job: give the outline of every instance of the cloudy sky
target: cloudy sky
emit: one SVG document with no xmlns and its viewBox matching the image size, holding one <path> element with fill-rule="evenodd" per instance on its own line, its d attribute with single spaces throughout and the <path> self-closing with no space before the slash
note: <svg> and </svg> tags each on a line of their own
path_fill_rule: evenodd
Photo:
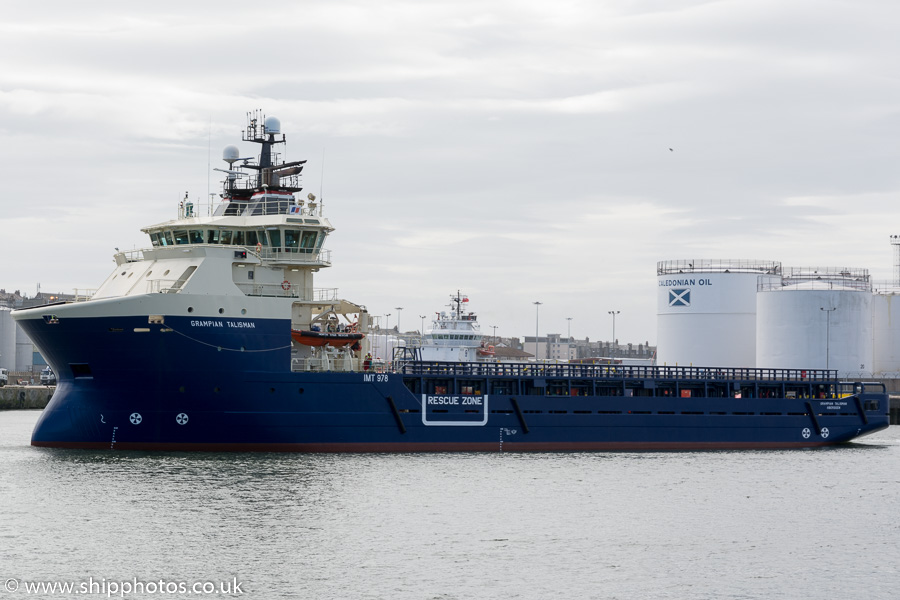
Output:
<svg viewBox="0 0 900 600">
<path fill-rule="evenodd" d="M 398 310 L 402 329 L 419 329 L 422 316 L 442 309 L 457 288 L 467 294 L 485 329 L 505 336 L 534 334 L 538 300 L 540 331 L 609 340 L 613 324 L 607 310 L 620 310 L 615 331 L 621 342 L 656 341 L 656 263 L 661 260 L 738 258 L 782 261 L 787 266 L 841 266 L 869 268 L 875 280 L 893 280 L 893 257 L 888 235 L 900 233 L 900 74 L 900 10 L 895 2 L 818 0 L 366 1 L 218 2 L 15 2 L 0 21 L 0 160 L 5 187 L 0 198 L 0 287 L 28 293 L 96 287 L 112 269 L 112 249 L 147 246 L 139 227 L 173 218 L 186 191 L 196 203 L 217 190 L 222 147 L 239 141 L 250 109 L 280 118 L 288 139 L 287 160 L 308 159 L 305 188 L 319 195 L 336 230 L 327 242 L 335 266 L 319 274 L 316 287 L 332 287 L 395 324 Z"/>
</svg>

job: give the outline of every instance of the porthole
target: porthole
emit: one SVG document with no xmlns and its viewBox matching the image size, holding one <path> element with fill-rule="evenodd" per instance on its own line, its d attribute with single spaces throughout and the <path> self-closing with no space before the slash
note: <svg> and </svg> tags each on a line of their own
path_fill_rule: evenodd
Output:
<svg viewBox="0 0 900 600">
<path fill-rule="evenodd" d="M 220 393 L 221 389 L 219 387 L 215 387 L 214 390 L 215 393 Z"/>
<path fill-rule="evenodd" d="M 126 272 L 124 271 L 120 274 L 123 276 L 125 276 Z"/>
<path fill-rule="evenodd" d="M 303 394 L 304 393 L 304 389 L 303 388 L 299 388 L 298 392 L 299 394 Z"/>
<path fill-rule="evenodd" d="M 128 274 L 128 278 L 131 278 L 132 277 L 134 273 L 133 272 Z"/>
<path fill-rule="evenodd" d="M 148 271 L 146 275 L 146 277 L 149 277 L 152 273 L 152 271 Z"/>
<path fill-rule="evenodd" d="M 270 393 L 275 393 L 275 388 L 273 387 L 271 388 L 270 389 Z"/>
<path fill-rule="evenodd" d="M 219 314 L 224 314 L 224 308 L 219 308 L 218 311 Z"/>
<path fill-rule="evenodd" d="M 194 309 L 191 305 L 189 308 L 188 306 L 187 312 L 191 313 L 195 310 Z"/>
<path fill-rule="evenodd" d="M 240 349 L 241 352 L 245 352 L 245 347 L 242 346 Z"/>
<path fill-rule="evenodd" d="M 241 314 L 244 315 L 248 312 L 247 311 L 246 309 L 241 309 Z"/>
<path fill-rule="evenodd" d="M 163 274 L 163 276 L 165 276 L 169 274 L 170 270 L 167 269 Z"/>
</svg>

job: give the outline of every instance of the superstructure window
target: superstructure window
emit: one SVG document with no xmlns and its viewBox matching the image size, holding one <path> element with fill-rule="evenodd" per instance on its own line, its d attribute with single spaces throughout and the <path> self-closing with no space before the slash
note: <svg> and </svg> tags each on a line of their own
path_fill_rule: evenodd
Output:
<svg viewBox="0 0 900 600">
<path fill-rule="evenodd" d="M 297 252 L 299 245 L 299 232 L 295 230 L 288 229 L 284 231 L 284 239 L 285 247 L 287 252 Z"/>
<path fill-rule="evenodd" d="M 160 246 L 159 236 L 158 234 L 154 232 L 155 233 L 150 233 L 150 237 L 152 246 L 156 247 Z"/>
<path fill-rule="evenodd" d="M 161 241 L 164 241 L 164 245 L 169 246 L 175 245 L 174 244 L 173 236 L 171 231 L 166 231 L 161 234 Z"/>
<path fill-rule="evenodd" d="M 301 245 L 303 252 L 307 253 L 311 253 L 315 246 L 317 235 L 317 231 L 303 231 L 301 241 Z"/>
<path fill-rule="evenodd" d="M 270 240 L 270 245 L 275 251 L 279 251 L 281 248 L 281 234 L 280 230 L 275 229 L 268 232 Z"/>
<path fill-rule="evenodd" d="M 219 243 L 219 237 L 220 231 L 215 229 L 208 230 L 207 243 L 210 244 L 215 244 Z"/>
<path fill-rule="evenodd" d="M 234 235 L 233 242 L 236 245 L 243 245 L 244 243 L 244 232 L 241 230 L 237 230 Z"/>
<path fill-rule="evenodd" d="M 190 230 L 189 232 L 190 244 L 203 244 L 203 230 Z"/>
<path fill-rule="evenodd" d="M 188 239 L 188 235 L 186 230 L 174 230 L 173 234 L 176 245 L 183 245 L 189 243 Z"/>
<path fill-rule="evenodd" d="M 220 232 L 220 239 L 218 243 L 228 245 L 232 244 L 233 231 L 229 230 L 224 230 Z"/>
<path fill-rule="evenodd" d="M 246 232 L 246 244 L 250 246 L 255 246 L 259 241 L 258 236 L 256 231 L 251 230 Z"/>
</svg>

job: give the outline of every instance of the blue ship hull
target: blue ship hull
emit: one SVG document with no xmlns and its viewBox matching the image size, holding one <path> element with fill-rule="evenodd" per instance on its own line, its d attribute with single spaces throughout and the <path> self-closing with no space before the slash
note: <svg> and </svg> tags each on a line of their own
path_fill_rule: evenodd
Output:
<svg viewBox="0 0 900 600">
<path fill-rule="evenodd" d="M 410 363 L 397 373 L 290 371 L 290 324 L 287 320 L 195 319 L 165 316 L 165 325 L 149 325 L 147 317 L 69 318 L 52 324 L 40 319 L 19 320 L 26 332 L 43 350 L 59 378 L 58 389 L 33 430 L 33 446 L 100 449 L 339 452 L 637 450 L 812 447 L 845 442 L 888 426 L 888 398 L 882 386 L 868 384 L 842 385 L 823 371 L 778 372 L 747 369 L 608 367 L 592 365 L 505 365 L 474 363 Z"/>
</svg>

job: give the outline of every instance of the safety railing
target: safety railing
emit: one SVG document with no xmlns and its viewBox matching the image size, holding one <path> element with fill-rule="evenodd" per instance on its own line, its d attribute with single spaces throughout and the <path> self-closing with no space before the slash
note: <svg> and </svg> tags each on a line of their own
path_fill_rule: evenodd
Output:
<svg viewBox="0 0 900 600">
<path fill-rule="evenodd" d="M 777 261 L 770 261 L 745 259 L 685 259 L 662 261 L 657 263 L 657 275 L 687 273 L 756 273 L 776 275 L 781 273 L 781 263 Z"/>
<path fill-rule="evenodd" d="M 293 298 L 302 301 L 325 302 L 337 300 L 338 288 L 317 288 L 308 293 L 304 290 L 294 285 L 286 281 L 279 284 L 277 283 L 267 284 L 247 282 L 234 283 L 242 293 L 248 296 Z"/>
<path fill-rule="evenodd" d="M 719 381 L 791 381 L 806 382 L 815 381 L 832 382 L 838 379 L 836 370 L 818 369 L 794 369 L 677 367 L 632 365 L 600 365 L 524 363 L 465 363 L 417 361 L 404 364 L 401 370 L 402 374 L 417 375 L 520 377 L 606 379 L 637 379 Z"/>
</svg>

